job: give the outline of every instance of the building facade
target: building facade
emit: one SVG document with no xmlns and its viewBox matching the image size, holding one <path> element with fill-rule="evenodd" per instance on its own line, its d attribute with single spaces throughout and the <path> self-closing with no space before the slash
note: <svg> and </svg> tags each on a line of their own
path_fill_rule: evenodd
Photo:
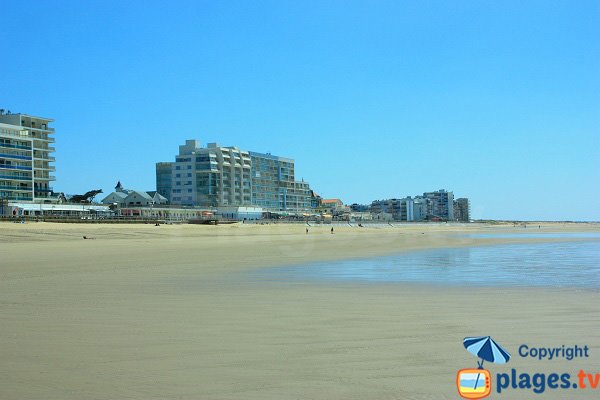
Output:
<svg viewBox="0 0 600 400">
<path fill-rule="evenodd" d="M 47 126 L 54 120 L 46 118 L 38 117 L 25 114 L 5 114 L 3 110 L 0 114 L 0 199 L 19 201 L 33 201 L 49 199 L 52 193 L 51 182 L 55 180 L 54 173 L 55 169 L 54 165 L 55 159 L 52 154 L 56 150 L 53 146 L 54 140 L 54 129 Z"/>
<path fill-rule="evenodd" d="M 372 202 L 371 207 L 371 212 L 378 215 L 383 213 L 391 215 L 391 219 L 396 220 L 401 220 L 401 199 L 395 199 L 376 200 Z"/>
<path fill-rule="evenodd" d="M 261 153 L 250 151 L 251 162 L 252 204 L 268 210 L 297 212 L 307 210 L 311 208 L 311 191 L 308 183 L 295 180 L 295 163 L 293 159 L 272 155 L 268 153 Z"/>
<path fill-rule="evenodd" d="M 429 208 L 428 203 L 429 203 L 427 199 L 420 196 L 416 196 L 413 200 L 412 207 L 413 221 L 423 221 L 427 219 L 427 213 Z"/>
<path fill-rule="evenodd" d="M 319 211 L 327 213 L 334 215 L 342 213 L 351 211 L 350 207 L 346 207 L 341 199 L 335 198 L 330 199 L 321 199 Z"/>
<path fill-rule="evenodd" d="M 256 206 L 271 211 L 286 211 L 295 212 L 311 208 L 311 193 L 308 183 L 295 181 L 294 160 L 269 154 L 245 151 L 235 147 L 225 147 L 215 143 L 210 143 L 203 148 L 198 140 L 186 140 L 185 144 L 179 147 L 179 153 L 173 163 L 157 163 L 156 168 L 157 191 L 170 200 L 171 204 L 178 205 L 208 207 L 241 207 Z"/>
<path fill-rule="evenodd" d="M 169 162 L 160 162 L 156 164 L 156 188 L 159 193 L 170 201 L 171 201 L 172 181 L 172 175 L 173 163 Z"/>
<path fill-rule="evenodd" d="M 448 192 L 441 188 L 440 190 L 432 192 L 425 192 L 422 197 L 428 200 L 428 219 L 433 220 L 454 221 L 454 197 L 453 192 Z"/>
<path fill-rule="evenodd" d="M 371 212 L 375 214 L 385 213 L 391 215 L 393 220 L 398 221 L 414 222 L 415 221 L 422 221 L 426 219 L 427 205 L 427 200 L 419 197 L 413 198 L 409 197 L 398 199 L 390 199 L 373 201 L 370 208 Z"/>
<path fill-rule="evenodd" d="M 254 152 L 250 152 L 251 160 L 252 192 L 252 204 L 271 210 L 276 210 L 285 209 L 287 204 L 288 189 L 293 189 L 294 179 L 294 160 L 272 155 Z"/>
<path fill-rule="evenodd" d="M 459 198 L 454 201 L 454 217 L 456 221 L 465 222 L 470 222 L 470 203 L 468 198 Z"/>
</svg>

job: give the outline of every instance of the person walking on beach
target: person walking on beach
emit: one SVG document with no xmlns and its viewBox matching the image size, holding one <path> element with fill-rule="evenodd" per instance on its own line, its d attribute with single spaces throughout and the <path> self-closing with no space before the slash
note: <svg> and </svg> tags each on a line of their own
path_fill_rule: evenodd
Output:
<svg viewBox="0 0 600 400">
<path fill-rule="evenodd" d="M 334 228 L 332 226 L 331 228 L 331 234 L 335 233 L 334 232 Z"/>
<path fill-rule="evenodd" d="M 306 229 L 306 233 L 307 235 L 309 231 L 307 227 Z"/>
</svg>

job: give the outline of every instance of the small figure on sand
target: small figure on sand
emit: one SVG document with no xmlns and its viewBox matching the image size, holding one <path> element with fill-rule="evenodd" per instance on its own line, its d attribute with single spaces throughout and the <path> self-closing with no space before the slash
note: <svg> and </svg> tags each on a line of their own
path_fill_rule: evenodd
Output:
<svg viewBox="0 0 600 400">
<path fill-rule="evenodd" d="M 331 228 L 331 234 L 335 233 L 334 232 L 334 228 L 332 226 Z"/>
<path fill-rule="evenodd" d="M 308 228 L 306 228 L 306 234 L 310 233 L 309 232 Z"/>
</svg>

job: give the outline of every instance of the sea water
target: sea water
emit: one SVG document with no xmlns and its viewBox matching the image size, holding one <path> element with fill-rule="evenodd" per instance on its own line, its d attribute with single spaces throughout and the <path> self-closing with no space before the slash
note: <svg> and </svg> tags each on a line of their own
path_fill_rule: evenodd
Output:
<svg viewBox="0 0 600 400">
<path fill-rule="evenodd" d="M 313 263 L 276 268 L 265 269 L 252 273 L 257 280 L 279 281 L 342 281 L 365 282 L 396 282 L 469 286 L 527 286 L 572 287 L 600 289 L 600 240 L 482 246 L 405 252 L 400 254 L 375 258 Z"/>
</svg>

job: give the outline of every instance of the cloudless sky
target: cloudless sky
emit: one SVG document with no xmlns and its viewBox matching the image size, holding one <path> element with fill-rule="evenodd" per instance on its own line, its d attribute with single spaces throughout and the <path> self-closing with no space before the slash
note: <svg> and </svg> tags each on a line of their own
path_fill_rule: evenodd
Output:
<svg viewBox="0 0 600 400">
<path fill-rule="evenodd" d="M 453 191 L 456 197 L 470 197 L 473 218 L 569 220 L 600 220 L 600 2 L 594 1 L 46 1 L 0 0 L 0 32 L 2 55 L 0 66 L 0 108 L 56 119 L 56 191 L 74 194 L 101 187 L 108 194 L 119 179 L 126 188 L 154 190 L 156 161 L 173 161 L 179 145 L 190 138 L 295 158 L 297 180 L 304 178 L 322 197 L 339 197 L 347 204 L 423 193 L 442 188 Z"/>
</svg>

